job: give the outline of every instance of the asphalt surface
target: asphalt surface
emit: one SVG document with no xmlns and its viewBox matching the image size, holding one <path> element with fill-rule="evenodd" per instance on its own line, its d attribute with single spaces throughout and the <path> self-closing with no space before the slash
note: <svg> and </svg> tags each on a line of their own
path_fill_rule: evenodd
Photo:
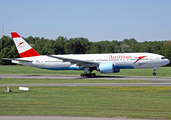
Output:
<svg viewBox="0 0 171 120">
<path fill-rule="evenodd" d="M 137 76 L 97 76 L 93 78 L 89 77 L 91 78 L 85 77 L 81 77 L 77 75 L 24 75 L 14 74 L 16 75 L 8 74 L 0 74 L 0 78 L 25 78 L 29 79 L 27 78 L 34 79 L 32 78 L 37 79 L 110 79 L 125 80 L 139 80 L 156 81 L 160 80 L 159 81 L 163 80 L 164 81 L 171 80 L 171 77 L 159 77 L 155 76 L 153 77 Z"/>
<path fill-rule="evenodd" d="M 171 86 L 171 77 L 149 77 L 127 76 L 98 76 L 94 78 L 87 78 L 74 75 L 73 76 L 61 75 L 4 75 L 0 74 L 0 78 L 19 78 L 42 79 L 100 79 L 106 79 L 113 80 L 111 79 L 120 80 L 132 80 L 147 81 L 151 81 L 155 83 L 60 83 L 42 84 L 0 84 L 1 87 L 8 86 Z"/>
</svg>

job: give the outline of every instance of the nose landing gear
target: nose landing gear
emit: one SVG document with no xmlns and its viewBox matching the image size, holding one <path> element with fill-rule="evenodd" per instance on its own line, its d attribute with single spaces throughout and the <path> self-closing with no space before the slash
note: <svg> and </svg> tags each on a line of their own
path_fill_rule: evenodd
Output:
<svg viewBox="0 0 171 120">
<path fill-rule="evenodd" d="M 154 70 L 153 74 L 155 77 L 156 73 L 155 72 L 158 68 L 159 67 L 155 67 Z"/>
</svg>

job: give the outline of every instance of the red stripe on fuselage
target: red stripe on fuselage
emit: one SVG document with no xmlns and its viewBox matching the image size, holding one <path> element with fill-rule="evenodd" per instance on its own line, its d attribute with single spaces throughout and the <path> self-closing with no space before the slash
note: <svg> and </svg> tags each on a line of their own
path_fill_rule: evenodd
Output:
<svg viewBox="0 0 171 120">
<path fill-rule="evenodd" d="M 27 57 L 40 56 L 32 47 L 30 50 L 29 48 L 29 50 L 22 53 L 20 53 L 20 57 L 23 58 L 23 57 Z"/>
<path fill-rule="evenodd" d="M 12 38 L 21 37 L 15 32 L 11 32 Z"/>
<path fill-rule="evenodd" d="M 141 57 L 136 57 L 138 58 L 134 63 L 134 64 L 139 61 L 139 60 L 145 58 L 143 57 L 148 57 L 146 56 L 139 56 Z"/>
</svg>

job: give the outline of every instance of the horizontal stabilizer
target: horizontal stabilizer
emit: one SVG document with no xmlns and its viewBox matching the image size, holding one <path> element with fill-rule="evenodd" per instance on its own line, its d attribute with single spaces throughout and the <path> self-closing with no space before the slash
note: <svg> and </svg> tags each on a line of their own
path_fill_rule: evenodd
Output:
<svg viewBox="0 0 171 120">
<path fill-rule="evenodd" d="M 32 62 L 34 60 L 27 60 L 19 58 L 3 58 L 1 59 L 8 60 L 20 61 L 27 62 Z"/>
</svg>

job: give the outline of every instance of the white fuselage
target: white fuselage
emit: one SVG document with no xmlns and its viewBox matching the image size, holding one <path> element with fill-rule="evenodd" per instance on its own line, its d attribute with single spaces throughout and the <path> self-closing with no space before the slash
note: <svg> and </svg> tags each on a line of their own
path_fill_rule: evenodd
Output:
<svg viewBox="0 0 171 120">
<path fill-rule="evenodd" d="M 109 54 L 83 54 L 65 55 L 52 55 L 55 56 L 61 56 L 59 57 L 74 59 L 87 61 L 94 62 L 98 63 L 99 65 L 103 63 L 111 63 L 113 64 L 115 69 L 130 69 L 147 68 L 151 68 L 163 66 L 169 63 L 170 61 L 163 56 L 161 55 L 150 53 L 111 53 Z M 43 55 L 39 56 L 31 57 L 19 58 L 23 61 L 13 61 L 13 63 L 23 64 L 24 65 L 41 68 L 45 69 L 56 70 L 83 70 L 85 69 L 85 65 L 84 67 L 78 66 L 75 64 L 71 64 L 71 62 L 64 61 L 59 59 Z M 31 61 L 29 62 L 24 61 L 25 60 Z"/>
</svg>

